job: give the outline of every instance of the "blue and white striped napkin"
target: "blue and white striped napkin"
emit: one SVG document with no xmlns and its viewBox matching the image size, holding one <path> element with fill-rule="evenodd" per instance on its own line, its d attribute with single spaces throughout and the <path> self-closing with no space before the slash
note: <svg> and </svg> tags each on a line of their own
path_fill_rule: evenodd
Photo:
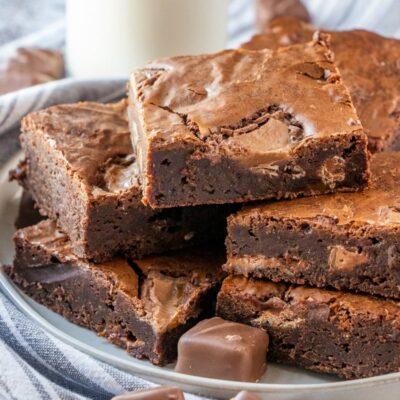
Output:
<svg viewBox="0 0 400 400">
<path fill-rule="evenodd" d="M 0 294 L 0 399 L 30 400 L 43 399 L 55 400 L 60 399 L 70 400 L 87 399 L 109 400 L 114 394 L 118 394 L 133 390 L 137 390 L 150 387 L 150 383 L 94 359 L 63 343 L 56 338 L 45 332 L 18 310 L 5 296 Z"/>
</svg>

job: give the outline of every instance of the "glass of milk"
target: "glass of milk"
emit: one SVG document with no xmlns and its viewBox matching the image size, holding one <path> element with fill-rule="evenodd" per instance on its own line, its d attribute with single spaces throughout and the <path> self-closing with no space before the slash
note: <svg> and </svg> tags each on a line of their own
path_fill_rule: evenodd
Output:
<svg viewBox="0 0 400 400">
<path fill-rule="evenodd" d="M 72 76 L 89 78 L 127 76 L 132 69 L 140 67 L 157 58 L 182 54 L 197 54 L 217 51 L 224 48 L 227 40 L 228 0 L 67 0 L 66 10 L 67 18 L 66 47 L 68 70 Z"/>
</svg>

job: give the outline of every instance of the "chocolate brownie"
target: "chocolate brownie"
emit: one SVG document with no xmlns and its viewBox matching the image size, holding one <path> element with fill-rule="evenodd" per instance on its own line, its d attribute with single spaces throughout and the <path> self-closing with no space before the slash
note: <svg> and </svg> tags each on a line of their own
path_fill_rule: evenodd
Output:
<svg viewBox="0 0 400 400">
<path fill-rule="evenodd" d="M 309 42 L 318 28 L 309 23 L 295 17 L 286 15 L 287 16 L 281 16 L 269 21 L 264 27 L 263 32 L 258 34 L 255 34 L 249 41 L 242 44 L 240 48 L 251 50 L 271 49 L 276 50 L 280 48 L 297 44 Z M 331 37 L 331 41 L 334 42 L 334 36 L 341 32 L 329 31 Z M 339 61 L 335 52 L 335 61 L 337 65 Z M 333 51 L 334 44 L 331 43 Z"/>
<path fill-rule="evenodd" d="M 115 104 L 81 103 L 56 106 L 30 114 L 22 120 L 21 144 L 27 158 L 13 174 L 31 194 L 43 214 L 56 221 L 60 229 L 67 234 L 74 244 L 73 251 L 78 257 L 102 261 L 109 259 L 116 253 L 123 253 L 135 258 L 148 254 L 179 248 L 201 242 L 217 240 L 225 235 L 227 206 L 154 210 L 141 204 L 142 195 L 137 165 L 132 149 L 126 113 L 126 100 Z"/>
<path fill-rule="evenodd" d="M 398 99 L 399 94 L 400 68 L 399 64 L 400 54 L 400 40 L 386 38 L 374 33 L 363 30 L 352 30 L 339 32 L 331 31 L 332 49 L 335 54 L 335 61 L 342 75 L 344 82 L 348 87 L 365 132 L 369 139 L 369 149 L 373 152 L 388 150 L 400 150 L 400 103 Z M 244 48 L 256 50 L 266 48 L 276 49 L 280 47 L 300 43 L 308 42 L 316 28 L 294 18 L 288 17 L 277 19 L 271 23 L 264 34 L 254 36 L 251 41 L 243 45 Z"/>
<path fill-rule="evenodd" d="M 221 265 L 224 260 L 213 249 L 201 249 L 183 250 L 158 256 L 150 256 L 140 260 L 127 261 L 117 258 L 105 263 L 95 264 L 77 258 L 70 249 L 74 246 L 64 234 L 57 230 L 53 222 L 46 220 L 34 226 L 17 231 L 15 235 L 16 255 L 13 269 L 9 272 L 13 280 L 30 297 L 74 323 L 88 328 L 128 351 L 132 355 L 139 358 L 148 358 L 153 364 L 163 364 L 173 361 L 176 356 L 178 339 L 183 333 L 197 322 L 199 318 L 213 314 L 216 294 L 222 277 Z"/>
<path fill-rule="evenodd" d="M 310 16 L 308 12 L 306 7 L 303 5 L 301 0 L 256 0 L 255 4 L 256 8 L 256 23 L 258 31 L 264 31 L 268 27 L 272 20 L 276 19 L 280 17 L 290 16 L 298 18 L 299 20 L 308 21 L 310 20 Z"/>
<path fill-rule="evenodd" d="M 240 277 L 228 277 L 224 282 L 217 301 L 217 313 L 226 319 L 265 329 L 270 336 L 270 345 L 268 355 L 269 360 L 297 365 L 318 372 L 334 374 L 346 379 L 362 378 L 400 371 L 400 303 L 367 296 L 314 288 L 299 287 Z"/>
<path fill-rule="evenodd" d="M 228 236 L 226 241 L 228 258 L 224 269 L 230 273 L 320 287 L 329 286 L 339 289 L 349 289 L 387 297 L 400 298 L 400 152 L 375 154 L 371 161 L 372 180 L 371 187 L 364 192 L 337 194 L 315 198 L 306 198 L 248 207 L 228 218 Z"/>
<path fill-rule="evenodd" d="M 64 58 L 61 52 L 54 50 L 35 48 L 17 48 L 0 66 L 0 95 L 20 89 L 43 83 L 62 78 L 64 75 Z"/>
<path fill-rule="evenodd" d="M 185 56 L 165 59 L 133 72 L 130 84 L 130 100 L 129 113 L 133 142 L 137 151 L 139 168 L 143 178 L 143 201 L 153 207 L 168 207 L 200 204 L 237 202 L 273 198 L 291 198 L 300 195 L 311 195 L 337 191 L 357 190 L 364 187 L 368 180 L 367 141 L 349 95 L 333 62 L 326 36 L 316 34 L 314 41 L 275 51 L 228 50 L 211 55 Z"/>
</svg>

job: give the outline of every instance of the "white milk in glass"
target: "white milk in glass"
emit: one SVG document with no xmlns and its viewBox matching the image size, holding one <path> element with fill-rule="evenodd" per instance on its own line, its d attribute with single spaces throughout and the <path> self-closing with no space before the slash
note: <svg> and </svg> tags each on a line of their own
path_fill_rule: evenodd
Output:
<svg viewBox="0 0 400 400">
<path fill-rule="evenodd" d="M 227 36 L 228 0 L 67 0 L 67 60 L 69 74 L 78 77 L 106 77 L 128 75 L 133 68 L 141 67 L 148 62 L 160 57 L 184 54 L 197 54 L 217 51 L 223 49 L 226 43 Z"/>
</svg>

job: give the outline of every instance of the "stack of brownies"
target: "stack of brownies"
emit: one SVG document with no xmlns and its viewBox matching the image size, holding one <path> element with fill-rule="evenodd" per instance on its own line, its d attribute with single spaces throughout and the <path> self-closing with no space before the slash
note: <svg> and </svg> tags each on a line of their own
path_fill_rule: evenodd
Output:
<svg viewBox="0 0 400 400">
<path fill-rule="evenodd" d="M 265 329 L 270 337 L 269 358 L 350 379 L 400 371 L 400 302 L 400 251 L 400 153 L 386 151 L 400 146 L 400 42 L 362 31 L 311 34 L 315 28 L 292 19 L 274 20 L 269 31 L 238 49 L 208 55 L 175 57 L 158 61 L 132 73 L 128 99 L 115 104 L 82 103 L 56 106 L 27 115 L 22 122 L 21 144 L 26 157 L 12 174 L 31 195 L 45 220 L 15 233 L 16 257 L 10 276 L 29 296 L 76 323 L 89 328 L 136 356 L 161 365 L 175 360 L 179 337 L 201 319 L 217 314 L 223 318 Z"/>
</svg>

